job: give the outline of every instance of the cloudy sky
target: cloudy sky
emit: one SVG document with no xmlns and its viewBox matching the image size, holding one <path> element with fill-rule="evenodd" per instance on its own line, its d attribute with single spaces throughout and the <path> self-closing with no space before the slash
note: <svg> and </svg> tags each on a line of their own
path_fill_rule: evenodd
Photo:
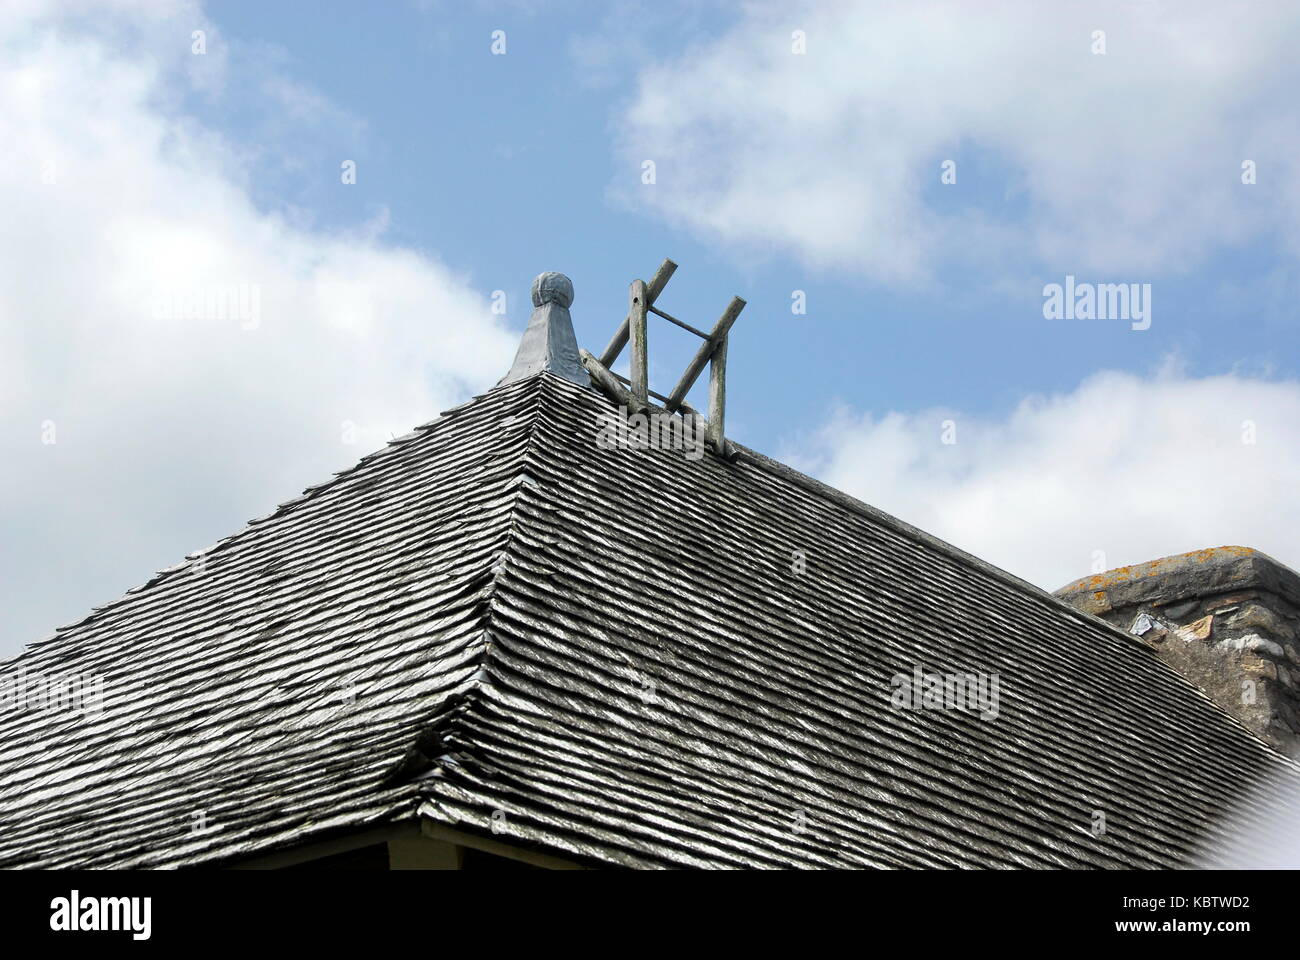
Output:
<svg viewBox="0 0 1300 960">
<path fill-rule="evenodd" d="M 744 4 L 460 2 L 270 4 L 232 0 L 4 0 L 0 17 L 0 654 L 9 654 L 221 537 L 504 375 L 527 317 L 529 281 L 548 268 L 573 277 L 578 341 L 599 351 L 623 313 L 628 282 L 670 256 L 681 265 L 662 305 L 706 328 L 735 293 L 750 301 L 731 339 L 729 429 L 735 436 L 1051 590 L 1093 570 L 1228 542 L 1250 545 L 1300 566 L 1300 328 L 1300 111 L 1300 9 L 1289 3 L 748 3 Z M 1137 283 L 1147 316 L 1045 310 L 1045 286 Z M 651 386 L 671 387 L 694 345 L 666 324 L 652 328 Z"/>
</svg>

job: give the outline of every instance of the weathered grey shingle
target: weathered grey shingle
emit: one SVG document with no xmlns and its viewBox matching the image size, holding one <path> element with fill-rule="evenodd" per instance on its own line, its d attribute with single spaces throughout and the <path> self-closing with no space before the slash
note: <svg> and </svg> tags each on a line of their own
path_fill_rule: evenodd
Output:
<svg viewBox="0 0 1300 960">
<path fill-rule="evenodd" d="M 201 569 L 175 568 L 3 665 L 3 674 L 99 671 L 107 680 L 107 710 L 91 720 L 37 713 L 0 715 L 0 866 L 168 866 L 220 862 L 269 851 L 336 828 L 424 815 L 481 831 L 528 842 L 564 855 L 635 866 L 1162 866 L 1183 863 L 1255 782 L 1297 771 L 1130 637 L 911 528 L 746 451 L 734 462 L 667 451 L 599 450 L 595 431 L 611 404 L 593 391 L 546 373 L 502 386 L 406 437 L 210 550 Z M 891 676 L 924 669 L 1000 674 L 1000 716 L 991 722 L 962 711 L 906 711 L 890 707 Z M 1106 812 L 1106 832 L 1092 833 L 1096 810 Z M 210 829 L 190 834 L 200 812 Z"/>
</svg>

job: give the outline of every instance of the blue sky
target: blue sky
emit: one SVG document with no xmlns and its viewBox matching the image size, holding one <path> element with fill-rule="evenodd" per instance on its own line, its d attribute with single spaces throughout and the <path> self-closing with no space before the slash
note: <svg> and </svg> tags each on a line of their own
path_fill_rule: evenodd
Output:
<svg viewBox="0 0 1300 960">
<path fill-rule="evenodd" d="M 0 16 L 0 141 L 8 158 L 0 294 L 3 586 L 0 653 L 8 653 L 205 546 L 400 432 L 496 382 L 526 322 L 530 279 L 544 269 L 573 278 L 578 342 L 598 353 L 624 313 L 628 283 L 671 256 L 680 266 L 660 305 L 706 328 L 735 293 L 749 301 L 730 342 L 728 429 L 737 440 L 784 459 L 1050 589 L 1093 569 L 1226 542 L 1245 542 L 1297 564 L 1294 481 L 1300 477 L 1296 240 L 1300 208 L 1300 122 L 1293 99 L 1300 14 L 1277 3 L 1230 15 L 1219 4 L 916 4 L 435 3 L 75 2 L 20 2 Z M 144 316 L 149 290 L 257 284 L 266 324 L 184 327 Z M 1069 276 L 1088 282 L 1151 284 L 1152 322 L 1044 319 L 1043 287 Z M 662 322 L 651 330 L 651 386 L 667 392 L 696 345 Z M 360 424 L 361 442 L 339 444 L 340 423 Z M 494 290 L 508 294 L 504 319 L 486 309 Z M 806 292 L 807 315 L 791 313 L 793 291 Z M 356 184 L 341 183 L 340 164 L 355 160 Z M 642 161 L 656 162 L 656 183 L 642 183 Z M 956 424 L 958 443 L 940 441 L 945 420 Z M 494 30 L 505 31 L 506 54 L 492 54 Z M 940 182 L 943 162 L 955 162 L 956 183 Z M 205 53 L 192 52 L 192 31 L 204 30 Z"/>
<path fill-rule="evenodd" d="M 323 228 L 349 228 L 384 208 L 391 214 L 390 241 L 433 252 L 484 290 L 505 289 L 512 304 L 526 304 L 527 283 L 541 268 L 567 271 L 580 291 L 575 320 L 581 344 L 598 349 L 618 322 L 632 276 L 648 276 L 666 255 L 682 266 L 663 303 L 706 328 L 734 292 L 750 301 L 732 348 L 737 427 L 749 443 L 772 450 L 839 400 L 873 410 L 948 405 L 973 413 L 1005 413 L 1027 393 L 1071 389 L 1099 367 L 1144 372 L 1173 352 L 1196 372 L 1228 372 L 1236 363 L 1294 375 L 1297 335 L 1288 305 L 1271 294 L 1267 279 L 1278 269 L 1293 277 L 1292 257 L 1280 262 L 1273 237 L 1216 249 L 1206 261 L 1133 276 L 1121 270 L 1086 275 L 1097 282 L 1157 281 L 1161 322 L 1136 338 L 1124 323 L 1098 321 L 1089 328 L 1043 321 L 1041 286 L 1077 269 L 1070 255 L 1023 265 L 1032 275 L 1012 289 L 1000 289 L 978 265 L 939 270 L 935 284 L 900 291 L 866 276 L 813 267 L 786 251 L 743 260 L 703 238 L 611 199 L 620 187 L 636 193 L 642 170 L 611 149 L 612 127 L 638 89 L 644 57 L 671 56 L 728 30 L 738 15 L 724 4 L 680 18 L 681 7 L 628 7 L 620 29 L 646 31 L 639 57 L 594 71 L 573 51 L 575 43 L 599 43 L 601 4 L 323 4 L 311 17 L 288 5 L 224 1 L 210 12 L 241 60 L 272 44 L 285 75 L 319 93 L 356 122 L 314 130 L 308 170 L 259 170 L 251 190 L 263 209 L 302 208 Z M 923 203 L 940 211 L 976 208 L 1013 224 L 1027 215 L 1020 169 L 978 143 L 954 143 L 934 159 Z M 232 135 L 274 121 L 246 102 L 198 104 L 198 112 Z M 690 339 L 656 326 L 656 373 L 669 384 L 690 353 Z M 1245 206 L 1277 202 L 1268 177 L 1238 195 Z M 336 157 L 356 159 L 360 172 L 354 189 L 339 184 Z M 940 185 L 939 163 L 950 155 L 961 163 L 957 184 Z M 789 308 L 795 288 L 808 292 L 810 313 L 795 318 Z M 491 55 L 491 32 L 506 31 L 506 55 Z"/>
</svg>

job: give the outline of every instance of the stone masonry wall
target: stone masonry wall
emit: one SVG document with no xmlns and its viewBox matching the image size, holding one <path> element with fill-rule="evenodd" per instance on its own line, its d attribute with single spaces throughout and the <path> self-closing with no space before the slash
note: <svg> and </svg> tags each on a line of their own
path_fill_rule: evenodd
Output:
<svg viewBox="0 0 1300 960">
<path fill-rule="evenodd" d="M 1300 574 L 1257 551 L 1242 547 L 1219 547 L 1123 568 L 1081 579 L 1057 591 L 1058 597 L 1135 635 L 1261 737 L 1294 758 L 1300 759 Z"/>
</svg>

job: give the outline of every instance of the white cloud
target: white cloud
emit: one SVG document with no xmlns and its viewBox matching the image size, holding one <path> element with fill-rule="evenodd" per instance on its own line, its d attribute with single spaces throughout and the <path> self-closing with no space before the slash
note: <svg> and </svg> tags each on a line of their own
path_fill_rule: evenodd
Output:
<svg viewBox="0 0 1300 960">
<path fill-rule="evenodd" d="M 493 319 L 486 299 L 463 278 L 435 259 L 385 243 L 382 219 L 344 234 L 308 230 L 253 205 L 241 146 L 174 112 L 180 88 L 193 81 L 189 34 L 206 22 L 193 4 L 22 4 L 0 16 L 0 300 L 0 592 L 0 654 L 8 654 L 237 527 L 401 433 L 492 382 L 507 369 L 516 338 Z M 257 325 L 237 317 L 168 318 L 159 299 L 229 288 L 258 294 Z M 297 107 L 310 114 L 320 101 L 285 81 Z M 74 31 L 59 14 L 72 8 L 94 14 Z M 343 444 L 343 421 L 357 424 L 356 445 Z M 42 444 L 44 422 L 54 422 L 56 444 Z M 212 90 L 214 73 L 197 90 Z"/>
<path fill-rule="evenodd" d="M 1026 399 L 1004 419 L 973 419 L 948 409 L 874 416 L 841 409 L 794 453 L 794 461 L 827 482 L 1050 591 L 1091 572 L 1097 550 L 1108 568 L 1212 546 L 1236 544 L 1257 548 L 1296 568 L 1300 563 L 1300 411 L 1300 383 L 1224 375 L 1195 378 L 1168 366 L 1146 378 L 1114 371 L 1095 374 L 1070 393 Z M 955 443 L 944 444 L 945 421 L 952 421 Z"/>
<path fill-rule="evenodd" d="M 1234 7 L 1211 1 L 1065 3 L 916 1 L 863 4 L 754 3 L 735 27 L 643 72 L 635 100 L 618 115 L 620 173 L 614 194 L 741 253 L 792 252 L 813 267 L 848 271 L 887 283 L 907 284 L 931 279 L 956 264 L 972 264 L 1002 275 L 1008 262 L 1023 268 L 1026 256 L 1078 271 L 1185 271 L 1217 246 L 1273 230 L 1290 237 L 1300 209 L 1300 145 L 1292 94 L 1300 77 L 1300 8 L 1282 3 Z M 1003 188 L 1009 203 L 964 204 L 939 183 L 940 163 L 953 158 L 962 186 L 986 177 L 990 158 L 1008 171 L 980 188 L 994 197 Z M 648 158 L 657 163 L 657 184 L 640 185 L 640 164 Z M 1256 161 L 1260 184 L 1242 186 L 1241 162 Z M 792 54 L 793 31 L 805 31 L 807 54 Z M 1106 54 L 1091 52 L 1094 30 L 1106 31 Z"/>
</svg>

